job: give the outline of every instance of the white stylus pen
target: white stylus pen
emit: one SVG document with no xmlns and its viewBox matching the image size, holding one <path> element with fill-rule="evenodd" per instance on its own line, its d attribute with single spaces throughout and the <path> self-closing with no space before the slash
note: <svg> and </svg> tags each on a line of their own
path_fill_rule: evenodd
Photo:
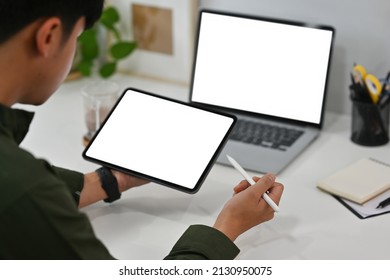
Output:
<svg viewBox="0 0 390 280">
<path fill-rule="evenodd" d="M 238 163 L 236 163 L 238 162 L 228 155 L 227 156 L 227 157 L 229 161 L 238 172 L 252 185 L 256 184 L 255 183 L 254 181 L 247 173 Z M 273 209 L 275 212 L 279 212 L 279 208 L 273 200 L 265 193 L 264 193 L 262 197 Z"/>
</svg>

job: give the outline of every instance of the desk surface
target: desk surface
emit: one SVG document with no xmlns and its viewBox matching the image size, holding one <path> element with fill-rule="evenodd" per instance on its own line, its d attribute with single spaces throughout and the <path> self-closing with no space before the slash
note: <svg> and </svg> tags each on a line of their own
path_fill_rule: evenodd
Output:
<svg viewBox="0 0 390 280">
<path fill-rule="evenodd" d="M 236 244 L 242 249 L 238 259 L 390 259 L 390 245 L 388 241 L 390 230 L 390 214 L 362 220 L 359 219 L 332 197 L 316 188 L 316 181 L 360 158 L 369 156 L 388 162 L 390 158 L 390 143 L 384 146 L 371 148 L 356 145 L 349 140 L 350 132 L 350 117 L 327 112 L 323 134 L 277 177 L 286 186 L 280 206 L 281 210 L 273 220 L 250 230 L 237 239 Z M 189 195 L 152 183 L 125 193 L 120 200 L 111 205 L 101 202 L 83 209 L 89 217 L 97 235 L 106 245 L 114 256 L 121 259 L 160 259 L 165 256 L 186 228 L 191 224 L 201 224 L 212 225 L 224 203 L 231 197 L 233 186 L 243 178 L 231 167 L 215 164 L 197 195 Z M 84 80 L 65 83 L 43 106 L 37 107 L 27 106 L 23 107 L 37 112 L 29 134 L 22 144 L 37 156 L 47 159 L 53 164 L 85 172 L 93 171 L 97 166 L 83 160 L 81 154 L 83 150 L 82 137 L 85 129 L 80 89 L 88 80 Z M 186 101 L 188 94 L 187 87 L 148 80 L 135 77 L 119 77 L 115 77 L 122 87 L 134 87 Z"/>
</svg>

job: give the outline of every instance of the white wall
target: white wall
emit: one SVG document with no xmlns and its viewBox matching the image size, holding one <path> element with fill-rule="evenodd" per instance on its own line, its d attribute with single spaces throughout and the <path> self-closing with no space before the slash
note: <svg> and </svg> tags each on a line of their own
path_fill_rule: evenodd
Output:
<svg viewBox="0 0 390 280">
<path fill-rule="evenodd" d="M 384 0 L 261 0 L 200 0 L 200 7 L 272 17 L 330 25 L 336 28 L 335 45 L 331 67 L 330 84 L 328 90 L 327 109 L 338 112 L 350 113 L 351 106 L 348 96 L 348 86 L 350 82 L 350 73 L 354 62 L 364 65 L 368 71 L 379 77 L 385 76 L 390 69 L 390 0 Z"/>
</svg>

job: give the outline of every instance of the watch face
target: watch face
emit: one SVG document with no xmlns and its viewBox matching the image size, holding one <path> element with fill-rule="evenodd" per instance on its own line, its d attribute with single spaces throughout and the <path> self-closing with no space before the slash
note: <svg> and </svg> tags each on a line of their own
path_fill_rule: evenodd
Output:
<svg viewBox="0 0 390 280">
<path fill-rule="evenodd" d="M 125 91 L 83 153 L 85 159 L 144 178 L 189 193 L 196 193 L 215 161 L 236 121 L 235 117 L 207 109 L 130 88 Z"/>
</svg>

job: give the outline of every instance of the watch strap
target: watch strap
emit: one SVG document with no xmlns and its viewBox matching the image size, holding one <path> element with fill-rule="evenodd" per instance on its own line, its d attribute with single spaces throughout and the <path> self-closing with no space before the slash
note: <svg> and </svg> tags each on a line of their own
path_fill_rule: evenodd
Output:
<svg viewBox="0 0 390 280">
<path fill-rule="evenodd" d="M 108 196 L 104 201 L 109 203 L 113 202 L 121 197 L 121 193 L 119 191 L 118 183 L 115 177 L 112 173 L 111 170 L 106 167 L 102 167 L 95 170 L 98 175 L 101 182 L 102 187 Z"/>
</svg>

